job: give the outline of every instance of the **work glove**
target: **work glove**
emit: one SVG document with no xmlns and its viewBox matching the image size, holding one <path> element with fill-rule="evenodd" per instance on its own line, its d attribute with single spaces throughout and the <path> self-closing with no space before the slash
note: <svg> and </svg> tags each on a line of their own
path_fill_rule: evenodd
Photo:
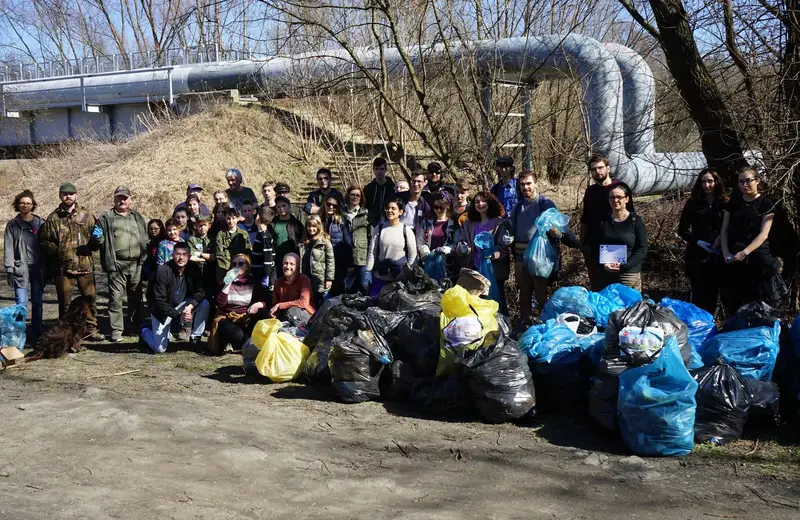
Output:
<svg viewBox="0 0 800 520">
<path fill-rule="evenodd" d="M 442 246 L 435 249 L 437 250 L 435 251 L 444 256 L 446 256 L 450 254 L 452 250 L 451 247 L 447 246 Z"/>
<path fill-rule="evenodd" d="M 226 274 L 223 280 L 224 285 L 228 285 L 234 282 L 238 276 L 239 272 L 239 270 L 234 268 L 235 269 L 230 269 Z"/>
<path fill-rule="evenodd" d="M 503 244 L 507 246 L 511 245 L 514 241 L 514 237 L 507 233 L 506 232 L 503 236 L 502 240 Z"/>
<path fill-rule="evenodd" d="M 7 281 L 9 286 L 14 287 L 14 277 L 13 273 L 9 272 L 7 272 Z"/>
<path fill-rule="evenodd" d="M 366 290 L 369 289 L 372 284 L 372 272 L 365 269 L 364 267 L 361 274 L 361 282 L 362 288 Z"/>
<path fill-rule="evenodd" d="M 91 235 L 93 239 L 98 240 L 98 241 L 102 239 L 103 235 L 103 231 L 101 227 L 100 226 L 96 224 L 93 229 Z"/>
<path fill-rule="evenodd" d="M 466 243 L 462 242 L 460 242 L 456 247 L 456 253 L 460 256 L 466 256 L 469 252 L 469 248 Z"/>
</svg>

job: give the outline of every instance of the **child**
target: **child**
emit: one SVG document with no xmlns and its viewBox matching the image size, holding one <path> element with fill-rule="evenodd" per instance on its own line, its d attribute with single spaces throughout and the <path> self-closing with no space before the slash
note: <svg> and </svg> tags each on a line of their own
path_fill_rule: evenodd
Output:
<svg viewBox="0 0 800 520">
<path fill-rule="evenodd" d="M 168 219 L 165 224 L 166 232 L 166 239 L 161 241 L 158 247 L 157 258 L 157 266 L 163 265 L 172 259 L 174 246 L 177 243 L 181 241 L 179 224 L 173 219 Z"/>
<path fill-rule="evenodd" d="M 248 233 L 238 227 L 240 216 L 239 212 L 236 208 L 228 206 L 222 211 L 225 221 L 220 223 L 221 227 L 215 238 L 214 249 L 214 254 L 217 264 L 216 271 L 218 283 L 222 282 L 225 275 L 230 268 L 231 259 L 238 254 L 250 254 L 252 249 Z"/>
<path fill-rule="evenodd" d="M 177 224 L 179 228 L 179 235 L 180 241 L 187 242 L 190 237 L 191 237 L 191 233 L 188 227 L 189 218 L 188 217 L 188 213 L 186 209 L 181 208 L 175 210 L 173 214 L 173 219 Z"/>
<path fill-rule="evenodd" d="M 163 222 L 159 219 L 151 219 L 147 225 L 147 231 L 149 239 L 147 250 L 147 255 L 142 274 L 144 282 L 149 281 L 150 277 L 156 270 L 158 265 L 157 260 L 159 245 L 162 241 L 166 239 L 166 232 Z"/>
<path fill-rule="evenodd" d="M 255 206 L 255 202 L 248 200 L 243 202 L 241 210 L 243 220 L 238 224 L 239 228 L 248 233 L 251 244 L 255 242 L 256 236 L 258 233 L 258 228 L 255 217 L 256 213 Z"/>
<path fill-rule="evenodd" d="M 274 249 L 273 230 L 270 222 L 272 217 L 273 208 L 266 206 L 261 206 L 257 223 L 258 229 L 253 245 L 253 251 L 251 256 L 252 264 L 252 271 L 254 276 L 261 285 L 266 288 L 273 287 L 276 279 L 275 259 L 274 258 L 275 253 Z"/>
<path fill-rule="evenodd" d="M 335 261 L 333 248 L 329 236 L 325 233 L 322 221 L 318 215 L 310 215 L 306 223 L 307 240 L 302 265 L 302 273 L 310 278 L 312 286 L 312 293 L 315 307 L 319 308 L 332 286 L 335 278 Z"/>
<path fill-rule="evenodd" d="M 215 205 L 228 205 L 229 201 L 227 193 L 223 190 L 218 190 L 213 193 L 213 197 Z"/>
<path fill-rule="evenodd" d="M 200 267 L 203 284 L 206 294 L 206 300 L 210 303 L 209 320 L 214 316 L 216 300 L 217 284 L 215 266 L 215 257 L 213 253 L 213 247 L 214 243 L 212 239 L 209 235 L 209 231 L 211 226 L 211 214 L 199 214 L 195 219 L 193 236 L 189 238 L 188 243 L 190 250 L 190 261 L 194 263 Z M 209 332 L 211 327 L 206 327 Z"/>
</svg>

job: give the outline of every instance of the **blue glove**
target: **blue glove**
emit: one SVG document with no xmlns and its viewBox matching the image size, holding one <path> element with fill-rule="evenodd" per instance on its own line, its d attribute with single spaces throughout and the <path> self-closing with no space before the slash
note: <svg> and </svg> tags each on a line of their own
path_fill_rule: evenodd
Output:
<svg viewBox="0 0 800 520">
<path fill-rule="evenodd" d="M 261 282 L 262 287 L 269 287 L 270 283 L 269 275 L 265 275 Z"/>
<path fill-rule="evenodd" d="M 222 282 L 226 285 L 230 284 L 238 277 L 239 271 L 238 269 L 234 268 L 235 269 L 230 269 L 226 274 Z"/>
<path fill-rule="evenodd" d="M 97 240 L 101 240 L 103 236 L 103 232 L 102 228 L 98 225 L 96 224 L 93 229 L 91 235 L 93 239 Z"/>
<path fill-rule="evenodd" d="M 363 289 L 368 289 L 372 284 L 372 273 L 364 268 L 361 274 L 361 284 Z"/>
</svg>

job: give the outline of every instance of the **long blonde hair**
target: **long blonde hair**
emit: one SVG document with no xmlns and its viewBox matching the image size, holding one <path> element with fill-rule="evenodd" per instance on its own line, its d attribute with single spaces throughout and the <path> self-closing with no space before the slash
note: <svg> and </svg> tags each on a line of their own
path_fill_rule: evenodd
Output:
<svg viewBox="0 0 800 520">
<path fill-rule="evenodd" d="M 330 242 L 330 237 L 325 231 L 322 220 L 319 216 L 315 214 L 308 217 L 306 224 L 306 236 L 307 234 L 306 244 L 309 244 L 313 239 L 308 232 L 308 226 L 312 224 L 316 226 L 320 230 L 316 240 L 325 240 Z"/>
</svg>

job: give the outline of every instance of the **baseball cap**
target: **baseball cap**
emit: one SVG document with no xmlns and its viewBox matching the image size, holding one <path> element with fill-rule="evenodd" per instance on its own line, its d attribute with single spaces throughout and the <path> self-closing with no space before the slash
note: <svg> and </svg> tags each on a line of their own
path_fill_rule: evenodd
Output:
<svg viewBox="0 0 800 520">
<path fill-rule="evenodd" d="M 190 191 L 203 191 L 203 187 L 198 184 L 190 184 L 187 186 L 187 190 Z"/>
<path fill-rule="evenodd" d="M 495 165 L 499 167 L 507 167 L 514 166 L 514 161 L 512 157 L 508 156 L 498 156 L 495 161 Z"/>
<path fill-rule="evenodd" d="M 442 167 L 440 163 L 436 162 L 431 162 L 427 165 L 427 169 L 428 173 L 440 172 L 442 171 Z"/>
<path fill-rule="evenodd" d="M 286 184 L 281 182 L 277 182 L 275 186 L 274 190 L 276 194 L 281 194 L 290 193 L 290 187 Z"/>
<path fill-rule="evenodd" d="M 70 182 L 65 182 L 60 186 L 59 193 L 73 194 L 77 193 L 77 190 L 74 184 Z"/>
<path fill-rule="evenodd" d="M 210 214 L 201 212 L 201 213 L 195 216 L 194 220 L 198 222 L 202 222 L 211 221 L 212 219 L 211 215 Z"/>
<path fill-rule="evenodd" d="M 114 190 L 114 195 L 115 197 L 121 195 L 131 199 L 132 196 L 131 192 L 128 187 L 123 186 L 119 186 Z"/>
</svg>

